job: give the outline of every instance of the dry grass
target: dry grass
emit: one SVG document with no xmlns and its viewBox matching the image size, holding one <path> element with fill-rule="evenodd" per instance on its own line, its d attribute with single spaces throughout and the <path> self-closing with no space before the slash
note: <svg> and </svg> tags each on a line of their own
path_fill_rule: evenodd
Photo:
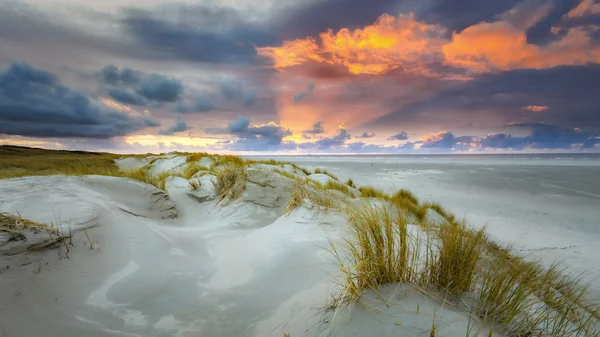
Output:
<svg viewBox="0 0 600 337">
<path fill-rule="evenodd" d="M 199 180 L 195 179 L 190 179 L 189 182 L 190 191 L 194 191 L 201 187 L 201 182 Z"/>
<path fill-rule="evenodd" d="M 186 179 L 190 179 L 192 176 L 200 171 L 208 171 L 208 168 L 205 167 L 199 164 L 199 163 L 195 161 L 190 163 L 189 163 L 187 167 L 185 169 L 179 176 L 180 176 Z"/>
<path fill-rule="evenodd" d="M 347 184 L 341 183 L 337 181 L 329 180 L 326 184 L 322 186 L 324 189 L 331 190 L 336 190 L 341 192 L 348 196 L 352 197 L 353 198 L 355 197 L 350 188 Z"/>
<path fill-rule="evenodd" d="M 401 282 L 410 282 L 416 279 L 415 271 L 417 267 L 414 265 L 417 261 L 414 254 L 420 251 L 418 248 L 419 242 L 408 235 L 407 223 L 401 215 L 392 213 L 387 207 L 380 207 L 369 205 L 357 208 L 349 208 L 349 217 L 352 228 L 352 235 L 342 246 L 343 251 L 339 251 L 333 244 L 332 251 L 338 262 L 345 277 L 342 301 L 349 300 L 357 300 L 364 291 L 368 289 L 378 290 L 382 284 Z"/>
<path fill-rule="evenodd" d="M 291 197 L 286 207 L 286 214 L 300 207 L 305 205 L 305 200 L 309 201 L 311 207 L 316 207 L 321 210 L 328 210 L 337 207 L 334 197 L 328 194 L 326 191 L 309 188 L 305 182 L 299 181 L 292 190 Z"/>
<path fill-rule="evenodd" d="M 410 192 L 403 189 L 391 196 L 390 200 L 397 208 L 405 211 L 409 214 L 413 214 L 419 223 L 423 223 L 425 220 L 427 209 L 419 206 L 418 199 Z"/>
<path fill-rule="evenodd" d="M 318 168 L 314 170 L 314 174 L 324 174 L 329 176 L 335 180 L 340 180 L 337 177 L 326 170 L 325 170 Z"/>
<path fill-rule="evenodd" d="M 347 181 L 347 185 L 353 188 L 356 188 L 352 179 L 350 179 Z"/>
<path fill-rule="evenodd" d="M 281 175 L 290 179 L 298 181 L 302 179 L 295 174 L 288 171 L 283 170 L 275 168 L 273 171 Z"/>
<path fill-rule="evenodd" d="M 50 229 L 50 226 L 20 217 L 20 216 L 4 212 L 0 212 L 0 232 L 4 229 L 21 230 L 26 228 L 41 229 Z"/>
<path fill-rule="evenodd" d="M 361 197 L 366 198 L 377 198 L 387 200 L 391 199 L 390 198 L 390 197 L 382 191 L 373 187 L 369 186 L 363 186 L 365 187 L 360 187 L 359 190 L 361 193 Z"/>
<path fill-rule="evenodd" d="M 12 146 L 0 146 L 0 179 L 37 175 L 55 175 L 59 174 L 72 175 L 86 175 L 90 174 L 109 175 L 115 175 L 119 172 L 119 168 L 115 165 L 114 160 L 118 157 L 112 154 L 88 152 L 76 151 L 59 151 L 27 148 Z"/>
<path fill-rule="evenodd" d="M 205 157 L 207 157 L 211 158 L 213 157 L 209 154 L 205 152 L 199 152 L 195 153 L 189 153 L 182 154 L 187 156 L 187 160 L 186 158 L 187 163 L 191 163 L 196 162 L 200 160 Z"/>
<path fill-rule="evenodd" d="M 452 213 L 448 211 L 442 206 L 437 202 L 424 202 L 421 207 L 425 208 L 426 209 L 432 209 L 450 223 L 452 223 L 456 222 L 456 218 Z"/>
<path fill-rule="evenodd" d="M 476 269 L 483 251 L 486 237 L 483 229 L 478 231 L 472 230 L 461 224 L 451 223 L 453 224 L 445 224 L 439 227 L 437 233 L 438 245 L 437 250 L 438 254 L 434 264 L 431 265 L 428 271 L 430 279 L 429 283 L 435 285 L 437 288 L 446 290 L 453 295 L 460 295 L 472 289 Z"/>
<path fill-rule="evenodd" d="M 248 177 L 245 171 L 246 166 L 242 164 L 236 164 L 236 161 L 232 161 L 223 168 L 219 170 L 215 173 L 216 178 L 213 182 L 215 188 L 215 192 L 218 197 L 219 202 L 226 199 L 232 200 L 240 196 L 243 191 L 244 191 Z"/>
<path fill-rule="evenodd" d="M 434 298 L 439 298 L 440 292 L 450 295 L 455 303 L 467 303 L 460 299 L 465 295 L 476 300 L 475 306 L 469 309 L 483 321 L 489 324 L 502 326 L 509 336 L 574 336 L 587 337 L 598 336 L 600 323 L 600 308 L 598 304 L 590 301 L 585 287 L 581 286 L 579 278 L 572 276 L 556 265 L 546 268 L 511 254 L 510 250 L 490 241 L 483 230 L 475 230 L 455 221 L 433 227 L 425 227 L 419 230 L 409 229 L 402 209 L 368 205 L 357 208 L 348 208 L 348 215 L 352 228 L 352 235 L 338 248 L 332 242 L 332 252 L 337 259 L 344 277 L 342 294 L 338 298 L 338 305 L 358 300 L 366 289 L 378 289 L 384 284 L 401 282 L 414 284 Z M 409 194 L 403 193 L 394 195 L 393 199 L 415 206 Z M 428 204 L 446 218 L 454 219 L 454 216 L 435 204 Z"/>
</svg>

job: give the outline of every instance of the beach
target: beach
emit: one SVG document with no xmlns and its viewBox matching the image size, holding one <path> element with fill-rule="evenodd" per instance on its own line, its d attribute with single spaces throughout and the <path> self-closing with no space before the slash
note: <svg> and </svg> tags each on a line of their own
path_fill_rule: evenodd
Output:
<svg viewBox="0 0 600 337">
<path fill-rule="evenodd" d="M 325 168 L 344 179 L 352 178 L 360 184 L 371 185 L 389 192 L 402 188 L 410 189 L 422 200 L 438 201 L 474 226 L 486 228 L 494 238 L 513 245 L 515 250 L 548 263 L 562 261 L 577 273 L 581 273 L 596 295 L 600 298 L 600 266 L 595 261 L 600 252 L 597 242 L 600 242 L 600 179 L 600 157 L 596 155 L 573 155 L 555 154 L 539 155 L 515 154 L 504 155 L 365 156 L 279 157 L 310 168 L 317 167 Z"/>
<path fill-rule="evenodd" d="M 442 228 L 457 228 L 468 235 L 485 226 L 492 241 L 512 245 L 510 257 L 524 256 L 526 261 L 537 260 L 547 267 L 555 260 L 563 261 L 570 275 L 585 272 L 582 280 L 590 285 L 590 298 L 598 297 L 597 226 L 598 184 L 591 179 L 600 172 L 597 159 L 561 161 L 555 160 L 512 162 L 495 158 L 481 160 L 470 158 L 277 157 L 275 161 L 253 159 L 245 161 L 235 157 L 172 153 L 156 156 L 128 156 L 114 161 L 123 173 L 108 175 L 68 175 L 24 176 L 0 180 L 0 211 L 15 223 L 2 228 L 0 246 L 0 337 L 51 336 L 206 336 L 431 336 L 433 330 L 440 336 L 511 336 L 512 325 L 501 328 L 477 318 L 468 295 L 464 303 L 425 289 L 420 282 L 392 282 L 373 289 L 362 289 L 358 298 L 348 297 L 346 276 L 336 258 L 346 261 L 342 246 L 353 241 L 352 231 L 357 225 L 350 209 L 387 213 L 385 203 L 398 199 L 402 206 L 413 197 L 405 192 L 405 200 L 387 196 L 402 188 L 414 191 L 423 211 L 396 218 L 412 238 L 426 238 Z M 465 217 L 464 227 L 443 227 L 445 222 L 454 223 L 454 216 L 424 202 L 438 201 L 459 218 Z M 363 185 L 381 189 L 382 197 L 372 197 Z M 444 246 L 426 246 L 433 254 Z M 35 222 L 25 227 L 22 218 Z"/>
</svg>

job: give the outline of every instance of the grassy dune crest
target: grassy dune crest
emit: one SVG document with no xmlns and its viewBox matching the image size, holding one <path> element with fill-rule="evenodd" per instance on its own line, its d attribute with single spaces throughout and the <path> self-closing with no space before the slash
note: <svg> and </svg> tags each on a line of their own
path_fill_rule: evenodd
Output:
<svg viewBox="0 0 600 337">
<path fill-rule="evenodd" d="M 443 299 L 446 304 L 476 315 L 479 320 L 489 325 L 502 327 L 508 336 L 574 336 L 591 337 L 600 334 L 600 306 L 589 299 L 586 287 L 582 285 L 578 277 L 571 276 L 557 265 L 547 268 L 512 254 L 508 249 L 490 241 L 484 229 L 474 230 L 463 223 L 454 221 L 437 225 L 422 223 L 415 225 L 407 222 L 406 214 L 397 202 L 380 205 L 367 204 L 358 208 L 347 208 L 353 234 L 341 245 L 332 244 L 332 252 L 338 261 L 343 275 L 341 295 L 336 298 L 336 307 L 361 300 L 362 293 L 369 289 L 378 290 L 382 285 L 394 283 L 410 283 L 437 300 Z M 447 219 L 454 219 L 453 215 L 444 211 L 440 215 Z M 417 201 L 402 191 L 403 200 Z M 426 203 L 424 207 L 436 209 L 436 205 Z M 415 205 L 411 202 L 404 202 L 411 210 Z"/>
</svg>

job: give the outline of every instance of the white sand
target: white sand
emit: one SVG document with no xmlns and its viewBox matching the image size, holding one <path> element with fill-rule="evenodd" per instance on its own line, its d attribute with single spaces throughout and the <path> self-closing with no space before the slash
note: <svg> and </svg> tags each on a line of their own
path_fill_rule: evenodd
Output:
<svg viewBox="0 0 600 337">
<path fill-rule="evenodd" d="M 249 180 L 246 190 L 237 202 L 218 204 L 209 197 L 201 203 L 188 193 L 202 193 L 214 196 L 210 174 L 197 178 L 202 184 L 196 191 L 190 192 L 187 180 L 177 177 L 167 180 L 167 195 L 150 186 L 127 179 L 94 176 L 88 177 L 34 177 L 0 180 L 0 212 L 18 213 L 34 221 L 57 223 L 74 231 L 73 246 L 67 254 L 65 247 L 9 255 L 5 245 L 0 240 L 0 337 L 64 336 L 232 336 L 281 337 L 285 331 L 293 336 L 428 336 L 434 319 L 440 336 L 465 336 L 469 317 L 422 295 L 415 289 L 392 285 L 382 289 L 381 298 L 370 292 L 363 298 L 375 311 L 371 312 L 356 304 L 339 312 L 323 310 L 337 289 L 333 278 L 339 271 L 327 249 L 330 238 L 337 242 L 347 230 L 347 219 L 335 212 L 316 212 L 302 207 L 286 216 L 283 211 L 294 182 L 263 168 L 248 169 Z M 153 168 L 172 169 L 183 165 L 186 160 L 171 156 L 154 161 Z M 330 171 L 336 175 L 346 171 L 336 166 Z M 476 336 L 487 336 L 488 330 L 482 329 Z M 85 232 L 93 242 L 91 250 Z M 357 182 L 362 177 L 352 174 Z M 26 248 L 29 242 L 20 242 Z"/>
<path fill-rule="evenodd" d="M 287 157 L 283 159 L 311 169 L 320 168 L 331 172 L 344 181 L 351 177 L 357 185 L 371 185 L 390 193 L 404 187 L 415 193 L 420 199 L 437 201 L 460 217 L 466 217 L 469 223 L 477 227 L 485 226 L 494 239 L 512 245 L 517 252 L 548 265 L 556 261 L 562 262 L 575 274 L 583 273 L 583 279 L 589 286 L 593 296 L 600 299 L 600 263 L 596 260 L 600 253 L 600 210 L 600 160 L 587 158 L 565 160 L 560 159 L 496 156 L 480 157 L 476 156 L 418 157 L 332 157 Z"/>
</svg>

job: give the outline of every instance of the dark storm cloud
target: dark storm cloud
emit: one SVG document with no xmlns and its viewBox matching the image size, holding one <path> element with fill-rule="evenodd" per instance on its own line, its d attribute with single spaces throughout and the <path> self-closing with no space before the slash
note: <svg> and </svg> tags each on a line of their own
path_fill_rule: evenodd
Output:
<svg viewBox="0 0 600 337">
<path fill-rule="evenodd" d="M 512 123 L 507 126 L 514 129 L 529 129 L 530 133 L 525 136 L 514 136 L 508 133 L 500 133 L 490 134 L 484 137 L 479 138 L 470 136 L 456 136 L 450 132 L 443 131 L 432 135 L 424 136 L 425 140 L 421 145 L 421 149 L 433 149 L 460 150 L 477 149 L 481 150 L 490 149 L 510 149 L 514 150 L 533 149 L 541 150 L 568 149 L 592 149 L 596 144 L 600 144 L 600 132 L 594 132 L 577 129 L 569 129 L 546 123 L 531 122 L 529 123 Z"/>
<path fill-rule="evenodd" d="M 125 16 L 122 22 L 132 36 L 146 46 L 159 53 L 170 55 L 177 58 L 199 62 L 233 64 L 231 63 L 255 63 L 256 50 L 253 45 L 263 45 L 273 42 L 270 31 L 265 26 L 247 21 L 243 12 L 227 7 L 215 7 L 198 5 L 168 5 L 156 7 L 153 11 L 136 9 L 125 10 Z M 176 12 L 178 20 L 169 20 Z"/>
<path fill-rule="evenodd" d="M 402 131 L 399 133 L 389 137 L 388 140 L 407 140 L 409 138 L 407 133 L 404 131 Z"/>
<path fill-rule="evenodd" d="M 529 147 L 539 149 L 567 149 L 571 148 L 577 144 L 585 144 L 588 146 L 593 143 L 593 138 L 600 136 L 600 131 L 591 132 L 579 129 L 570 129 L 546 123 L 514 123 L 509 126 L 520 128 L 527 128 L 531 130 L 531 132 L 527 137 L 516 138 Z"/>
<path fill-rule="evenodd" d="M 165 130 L 160 130 L 159 133 L 161 135 L 172 135 L 175 133 L 182 132 L 188 130 L 189 130 L 189 128 L 186 122 L 180 120 L 176 122 L 176 124 L 169 128 Z"/>
<path fill-rule="evenodd" d="M 361 28 L 374 22 L 380 16 L 385 13 L 395 16 L 401 13 L 413 12 L 419 18 L 431 23 L 439 23 L 448 29 L 448 35 L 455 31 L 460 31 L 469 26 L 482 21 L 491 21 L 497 14 L 507 11 L 521 0 L 491 1 L 467 0 L 377 0 L 373 1 L 355 0 L 323 0 L 299 5 L 288 9 L 277 15 L 272 24 L 279 37 L 286 39 L 292 39 L 316 35 L 329 29 L 337 31 L 343 28 Z"/>
<path fill-rule="evenodd" d="M 144 98 L 129 90 L 125 88 L 113 88 L 108 91 L 108 95 L 114 100 L 118 102 L 130 105 L 145 106 L 146 102 Z"/>
<path fill-rule="evenodd" d="M 137 84 L 141 81 L 141 77 L 142 73 L 138 71 L 128 68 L 119 69 L 116 65 L 108 65 L 102 69 L 99 73 L 99 77 L 102 82 L 111 85 L 123 84 L 128 85 L 133 85 Z"/>
<path fill-rule="evenodd" d="M 47 58 L 48 54 L 64 57 L 67 63 L 72 55 L 75 60 L 80 57 L 101 59 L 109 55 L 115 55 L 143 59 L 157 59 L 148 50 L 134 41 L 124 38 L 120 35 L 117 23 L 113 15 L 98 12 L 88 9 L 76 9 L 72 11 L 58 11 L 48 12 L 24 1 L 10 0 L 2 0 L 0 4 L 0 44 L 7 42 L 7 47 L 3 45 L 0 49 L 8 48 L 14 43 L 19 44 L 29 53 L 37 53 L 41 55 L 23 55 L 29 58 Z M 86 22 L 86 26 L 79 26 L 73 23 L 73 16 L 79 17 L 80 21 Z M 102 34 L 98 34 L 93 28 L 103 29 Z"/>
<path fill-rule="evenodd" d="M 174 102 L 178 100 L 183 91 L 183 84 L 178 80 L 170 78 L 157 74 L 151 74 L 141 82 L 139 87 L 136 92 L 148 99 L 161 102 Z"/>
<path fill-rule="evenodd" d="M 497 74 L 482 75 L 475 79 L 457 84 L 410 105 L 401 108 L 391 114 L 369 124 L 385 125 L 413 119 L 420 114 L 426 113 L 429 121 L 443 119 L 449 110 L 454 110 L 460 113 L 444 128 L 451 128 L 465 124 L 466 120 L 504 119 L 505 123 L 518 121 L 529 122 L 545 122 L 570 128 L 583 127 L 600 130 L 600 101 L 597 97 L 597 90 L 600 86 L 600 65 L 588 65 L 586 66 L 563 66 L 550 69 L 536 70 L 515 70 Z M 540 112 L 523 111 L 523 107 L 531 105 L 549 106 L 547 110 Z M 498 127 L 499 125 L 488 125 L 484 127 Z M 481 115 L 481 110 L 485 110 L 485 116 Z"/>
<path fill-rule="evenodd" d="M 146 117 L 132 117 L 90 99 L 82 93 L 63 86 L 53 74 L 30 66 L 26 64 L 12 64 L 6 71 L 0 73 L 0 133 L 36 137 L 75 137 L 108 138 L 126 135 L 144 128 L 158 126 L 157 122 Z"/>
<path fill-rule="evenodd" d="M 120 69 L 114 65 L 108 65 L 101 70 L 98 74 L 99 82 L 109 87 L 108 93 L 110 97 L 119 102 L 132 105 L 146 105 L 146 99 L 158 103 L 169 103 L 179 101 L 185 88 L 180 80 L 162 75 L 153 73 L 149 74 L 129 68 L 124 68 Z"/>
<path fill-rule="evenodd" d="M 218 128 L 206 129 L 207 133 L 218 134 L 228 134 L 235 137 L 228 149 L 244 151 L 279 150 L 296 148 L 295 142 L 283 142 L 283 138 L 292 134 L 291 130 L 285 128 L 285 127 L 271 123 L 257 126 L 251 126 L 248 118 L 239 115 L 236 120 L 228 124 L 227 128 Z"/>
</svg>

